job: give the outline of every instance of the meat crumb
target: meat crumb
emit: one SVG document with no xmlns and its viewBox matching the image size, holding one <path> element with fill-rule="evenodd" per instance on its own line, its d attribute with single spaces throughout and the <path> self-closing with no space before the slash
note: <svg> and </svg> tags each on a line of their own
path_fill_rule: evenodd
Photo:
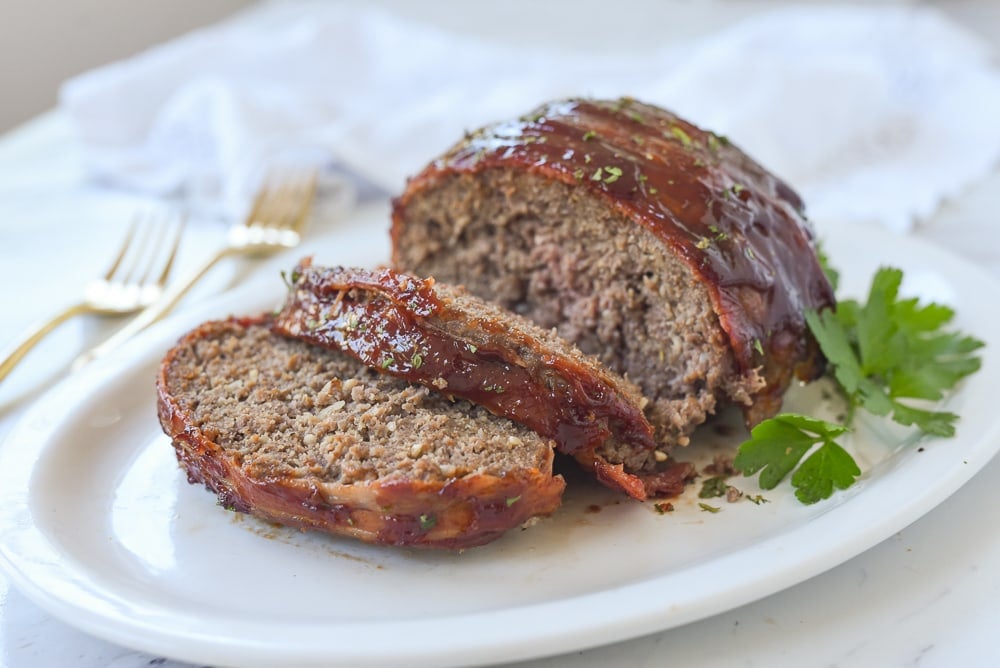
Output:
<svg viewBox="0 0 1000 668">
<path fill-rule="evenodd" d="M 734 475 L 736 471 L 732 463 L 732 458 L 728 456 L 719 454 L 715 457 L 712 463 L 708 465 L 703 469 L 703 473 L 707 475 L 720 476 L 729 476 Z"/>
<path fill-rule="evenodd" d="M 661 503 L 655 503 L 653 506 L 655 511 L 659 514 L 665 514 L 674 511 L 674 507 L 672 503 L 668 502 Z"/>
</svg>

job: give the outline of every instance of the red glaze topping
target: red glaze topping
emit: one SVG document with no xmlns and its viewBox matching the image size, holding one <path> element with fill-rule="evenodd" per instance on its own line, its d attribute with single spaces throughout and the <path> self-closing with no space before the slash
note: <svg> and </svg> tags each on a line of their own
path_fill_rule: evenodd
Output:
<svg viewBox="0 0 1000 668">
<path fill-rule="evenodd" d="M 606 462 L 596 451 L 610 436 L 643 449 L 655 449 L 652 429 L 639 407 L 627 400 L 610 384 L 571 358 L 542 351 L 524 352 L 532 347 L 500 322 L 480 319 L 460 333 L 446 329 L 449 319 L 463 319 L 436 296 L 432 279 L 422 280 L 387 269 L 377 271 L 337 268 L 311 268 L 307 260 L 293 273 L 293 292 L 273 324 L 276 332 L 349 353 L 372 368 L 479 404 L 493 413 L 514 420 L 555 441 L 560 451 L 572 455 L 588 469 L 597 469 L 602 482 L 638 498 L 646 498 L 640 479 Z"/>
<path fill-rule="evenodd" d="M 625 97 L 616 101 L 569 100 L 551 103 L 516 121 L 495 124 L 470 135 L 411 181 L 402 199 L 450 173 L 514 167 L 589 189 L 657 236 L 703 280 L 743 374 L 762 367 L 767 386 L 746 415 L 752 424 L 776 411 L 793 372 L 803 380 L 817 376 L 821 369 L 817 349 L 804 323 L 804 310 L 833 306 L 834 295 L 817 259 L 801 200 L 793 190 L 723 138 L 703 130 L 667 111 Z"/>
</svg>

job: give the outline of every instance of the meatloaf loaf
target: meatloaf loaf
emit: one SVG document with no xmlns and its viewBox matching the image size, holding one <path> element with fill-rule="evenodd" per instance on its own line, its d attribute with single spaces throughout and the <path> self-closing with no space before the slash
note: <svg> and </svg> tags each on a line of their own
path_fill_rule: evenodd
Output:
<svg viewBox="0 0 1000 668">
<path fill-rule="evenodd" d="M 776 413 L 792 377 L 809 380 L 821 374 L 823 361 L 804 321 L 804 311 L 832 306 L 833 293 L 819 263 L 801 200 L 792 189 L 722 137 L 703 130 L 665 110 L 627 98 L 612 101 L 568 100 L 548 104 L 519 119 L 495 124 L 472 133 L 414 177 L 394 203 L 392 233 L 394 267 L 465 287 L 472 293 L 505 306 L 557 332 L 635 383 L 650 400 L 647 410 L 661 448 L 687 443 L 687 435 L 723 402 L 740 405 L 750 426 Z"/>
<path fill-rule="evenodd" d="M 656 474 L 649 471 L 668 457 L 655 449 L 652 428 L 642 412 L 646 401 L 633 384 L 608 370 L 564 340 L 517 315 L 466 293 L 461 289 L 387 269 L 373 271 L 357 268 L 315 267 L 307 257 L 292 271 L 290 293 L 283 309 L 275 316 L 274 332 L 346 352 L 372 368 L 472 402 L 525 425 L 557 443 L 559 450 L 571 455 L 606 484 L 638 498 L 681 492 L 690 465 L 663 465 Z M 642 478 L 625 471 L 646 471 Z"/>
<path fill-rule="evenodd" d="M 280 523 L 354 537 L 370 543 L 426 547 L 462 548 L 483 544 L 534 517 L 550 514 L 559 506 L 565 482 L 552 473 L 553 443 L 525 428 L 463 401 L 452 401 L 425 388 L 378 374 L 347 355 L 272 334 L 267 319 L 212 321 L 187 334 L 164 358 L 157 380 L 159 418 L 191 483 L 202 483 L 217 494 L 222 505 Z"/>
</svg>

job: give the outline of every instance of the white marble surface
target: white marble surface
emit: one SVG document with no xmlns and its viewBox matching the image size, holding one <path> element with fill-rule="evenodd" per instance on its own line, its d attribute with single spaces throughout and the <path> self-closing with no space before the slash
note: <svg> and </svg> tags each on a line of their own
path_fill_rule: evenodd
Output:
<svg viewBox="0 0 1000 668">
<path fill-rule="evenodd" d="M 685 627 L 607 647 L 536 661 L 531 666 L 671 665 L 726 666 L 905 666 L 1000 665 L 1000 647 L 994 638 L 1000 619 L 1000 508 L 993 495 L 1000 482 L 1000 461 L 995 460 L 956 494 L 920 520 L 883 543 L 823 575 L 755 603 Z M 138 198 L 104 190 L 84 182 L 79 150 L 62 118 L 52 113 L 0 139 L 0 342 L 7 342 L 26 325 L 74 296 L 65 289 L 71 277 L 90 278 L 107 263 L 108 241 L 118 239 Z M 0 576 L 0 667 L 59 666 L 102 667 L 181 666 L 169 659 L 142 654 L 92 638 L 54 619 L 29 602 Z M 946 203 L 932 219 L 919 224 L 916 235 L 948 249 L 1000 277 L 1000 245 L 996 213 L 1000 208 L 1000 169 L 955 202 Z M 76 352 L 98 341 L 111 330 L 107 323 L 80 319 L 60 329 L 0 387 L 0 439 L 6 434 L 27 405 L 64 372 Z M 192 265 L 223 235 L 223 223 L 202 221 L 187 235 L 182 252 L 183 264 Z M 986 3 L 954 3 L 956 14 L 996 39 L 1000 25 Z M 190 299 L 220 291 L 252 267 L 235 262 L 218 270 Z M 983 295 L 984 308 L 993 308 L 994 295 Z"/>
</svg>

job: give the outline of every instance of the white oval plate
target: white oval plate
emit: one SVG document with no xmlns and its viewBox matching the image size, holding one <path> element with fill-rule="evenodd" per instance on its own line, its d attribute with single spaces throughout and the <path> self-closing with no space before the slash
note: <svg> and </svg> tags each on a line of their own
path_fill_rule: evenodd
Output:
<svg viewBox="0 0 1000 668">
<path fill-rule="evenodd" d="M 880 262 L 900 266 L 907 274 L 906 292 L 951 303 L 960 315 L 957 325 L 987 341 L 981 371 L 966 382 L 947 406 L 962 415 L 957 438 L 908 448 L 879 423 L 861 429 L 853 446 L 865 472 L 853 489 L 810 507 L 799 505 L 785 486 L 765 494 L 770 504 L 711 502 L 722 510 L 714 514 L 700 510 L 694 489 L 667 514 L 657 514 L 650 505 L 622 500 L 588 482 L 574 479 L 563 509 L 529 530 L 514 531 L 492 545 L 458 554 L 387 549 L 274 527 L 221 509 L 206 490 L 187 484 L 156 421 L 153 377 L 160 357 L 180 334 L 203 320 L 270 309 L 281 299 L 283 288 L 275 275 L 155 328 L 119 352 L 61 383 L 31 408 L 0 449 L 0 560 L 14 583 L 48 612 L 90 633 L 127 646 L 188 661 L 220 665 L 464 665 L 531 658 L 595 646 L 680 625 L 756 600 L 831 568 L 899 531 L 955 491 L 991 458 L 1000 445 L 1000 425 L 992 390 L 1000 373 L 997 315 L 980 308 L 983 295 L 1000 293 L 997 282 L 962 261 L 910 239 L 844 225 L 825 245 L 841 266 L 846 294 L 859 294 Z M 703 451 L 735 446 L 741 436 L 710 429 L 701 438 Z M 797 395 L 791 407 L 805 411 L 825 409 L 807 393 Z M 348 239 L 325 247 L 343 255 L 352 249 Z M 748 494 L 759 493 L 752 480 L 734 480 Z M 317 262 L 345 261 L 318 251 Z M 360 253 L 347 261 L 371 261 L 371 254 Z"/>
</svg>

